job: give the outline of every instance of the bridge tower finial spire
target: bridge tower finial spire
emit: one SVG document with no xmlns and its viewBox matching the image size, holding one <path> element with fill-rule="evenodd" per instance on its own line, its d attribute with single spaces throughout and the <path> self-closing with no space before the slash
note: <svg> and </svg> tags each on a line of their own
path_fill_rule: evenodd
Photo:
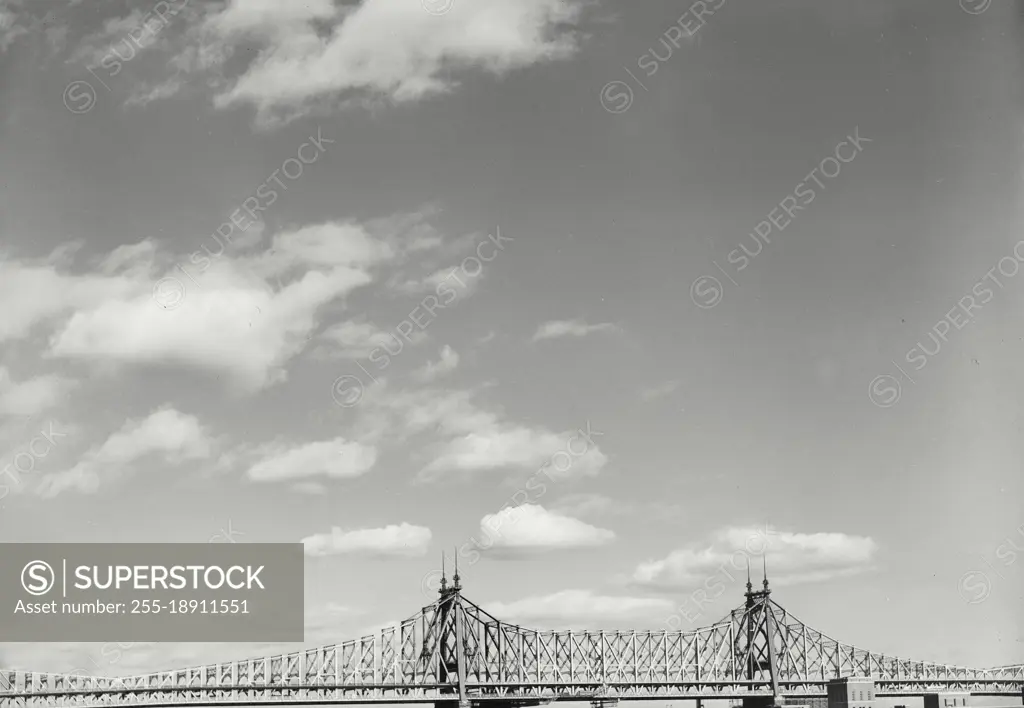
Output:
<svg viewBox="0 0 1024 708">
<path fill-rule="evenodd" d="M 456 547 L 455 552 L 455 572 L 453 578 L 453 590 L 457 591 L 461 590 L 460 581 L 460 577 L 458 571 L 458 550 Z"/>
<path fill-rule="evenodd" d="M 763 571 L 764 575 L 763 584 L 764 591 L 767 593 L 769 590 L 769 583 L 767 577 L 766 562 L 767 552 L 765 551 L 763 558 Z"/>
<path fill-rule="evenodd" d="M 746 560 L 747 568 L 747 582 L 746 586 L 748 596 L 752 591 L 752 584 L 751 580 L 750 571 L 749 556 Z"/>
<path fill-rule="evenodd" d="M 445 565 L 446 556 L 444 551 L 442 549 L 442 575 L 440 583 L 439 594 L 445 594 L 447 590 L 447 585 Z"/>
</svg>

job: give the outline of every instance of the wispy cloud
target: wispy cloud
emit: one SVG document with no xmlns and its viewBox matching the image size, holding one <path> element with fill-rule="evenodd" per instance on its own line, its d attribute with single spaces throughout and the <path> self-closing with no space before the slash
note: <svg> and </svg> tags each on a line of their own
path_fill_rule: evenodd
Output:
<svg viewBox="0 0 1024 708">
<path fill-rule="evenodd" d="M 88 451 L 76 465 L 69 470 L 41 477 L 36 492 L 45 497 L 52 497 L 66 490 L 75 490 L 87 493 L 95 492 L 101 485 L 133 473 L 139 466 L 132 464 L 148 456 L 156 456 L 171 464 L 210 458 L 215 443 L 195 416 L 184 414 L 168 406 L 157 410 L 142 420 L 129 420 L 102 444 Z"/>
<path fill-rule="evenodd" d="M 302 539 L 306 554 L 310 556 L 323 556 L 345 554 L 360 554 L 374 556 L 424 556 L 431 539 L 431 532 L 428 528 L 404 523 L 384 527 L 347 530 L 334 526 L 330 532 L 316 534 Z"/>
<path fill-rule="evenodd" d="M 610 323 L 590 324 L 581 319 L 559 320 L 546 322 L 539 327 L 533 337 L 533 341 L 538 341 L 563 337 L 583 337 L 594 333 L 607 332 L 616 332 L 620 329 L 615 325 Z"/>
<path fill-rule="evenodd" d="M 641 392 L 641 398 L 645 401 L 649 402 L 655 400 L 668 396 L 679 388 L 681 381 L 677 380 L 671 380 L 658 385 L 642 389 Z"/>
<path fill-rule="evenodd" d="M 707 541 L 694 543 L 674 551 L 663 559 L 647 561 L 638 565 L 633 574 L 633 581 L 638 585 L 670 589 L 688 588 L 703 583 L 708 576 L 717 572 L 738 554 L 761 555 L 768 549 L 769 569 L 773 584 L 782 585 L 825 580 L 863 572 L 870 568 L 878 546 L 872 538 L 835 532 L 802 533 L 777 531 L 768 527 L 730 527 L 716 533 Z"/>
</svg>

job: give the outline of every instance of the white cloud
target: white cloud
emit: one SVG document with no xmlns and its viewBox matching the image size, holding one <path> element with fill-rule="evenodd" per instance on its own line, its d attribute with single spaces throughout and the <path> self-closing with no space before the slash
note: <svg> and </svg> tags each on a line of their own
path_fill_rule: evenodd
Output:
<svg viewBox="0 0 1024 708">
<path fill-rule="evenodd" d="M 822 580 L 854 574 L 869 569 L 877 548 L 876 542 L 869 537 L 848 535 L 841 533 L 804 533 L 782 532 L 766 527 L 730 527 L 717 532 L 708 542 L 692 544 L 672 552 L 666 558 L 642 562 L 633 573 L 633 581 L 640 585 L 670 589 L 686 588 L 702 584 L 724 568 L 734 573 L 744 573 L 747 561 L 752 558 L 760 559 L 767 549 L 769 578 L 773 584 L 782 585 Z M 760 564 L 755 561 L 750 564 L 755 567 Z"/>
<path fill-rule="evenodd" d="M 449 90 L 454 85 L 453 70 L 478 68 L 497 74 L 570 55 L 575 47 L 570 28 L 578 19 L 580 0 L 479 0 L 457 3 L 441 17 L 426 12 L 419 2 L 395 2 L 391 0 L 364 0 L 357 5 L 332 7 L 326 0 L 272 8 L 268 0 L 234 0 L 220 13 L 209 16 L 204 29 L 220 36 L 221 41 L 263 44 L 258 55 L 231 88 L 217 97 L 219 107 L 245 102 L 256 106 L 265 118 L 276 110 L 290 118 L 315 100 L 341 97 L 383 95 L 395 101 L 409 101 Z"/>
<path fill-rule="evenodd" d="M 537 341 L 570 336 L 580 337 L 599 332 L 613 332 L 618 331 L 618 327 L 610 323 L 603 323 L 591 325 L 580 319 L 572 320 L 559 320 L 547 322 L 540 326 L 533 337 L 533 341 Z"/>
<path fill-rule="evenodd" d="M 301 541 L 305 546 L 305 553 L 310 556 L 322 556 L 342 554 L 363 554 L 375 556 L 403 556 L 408 557 L 424 555 L 431 539 L 431 532 L 428 528 L 404 523 L 397 525 L 391 525 L 381 528 L 346 530 L 334 526 L 330 532 L 317 534 L 305 538 Z"/>
<path fill-rule="evenodd" d="M 414 331 L 407 335 L 394 331 L 385 331 L 373 324 L 361 319 L 340 322 L 326 329 L 320 337 L 327 345 L 320 350 L 326 355 L 333 357 L 353 360 L 370 359 L 373 364 L 379 366 L 393 356 L 397 356 L 407 344 L 413 346 L 423 341 L 427 335 L 421 331 Z"/>
<path fill-rule="evenodd" d="M 444 474 L 504 471 L 541 472 L 552 479 L 588 477 L 598 474 L 609 461 L 595 440 L 602 433 L 590 429 L 589 421 L 585 428 L 556 433 L 537 427 L 530 427 L 506 421 L 500 414 L 475 405 L 472 392 L 424 389 L 414 392 L 379 393 L 365 398 L 370 414 L 386 415 L 404 428 L 408 435 L 430 432 L 440 440 L 428 449 L 432 459 L 422 468 L 419 477 L 430 480 Z"/>
<path fill-rule="evenodd" d="M 519 506 L 509 506 L 497 513 L 484 516 L 480 522 L 481 535 L 488 540 L 480 544 L 482 548 L 499 552 L 516 551 L 542 551 L 594 547 L 606 545 L 616 539 L 614 532 L 596 527 L 574 518 L 548 510 L 539 505 L 523 504 Z"/>
<path fill-rule="evenodd" d="M 248 469 L 247 476 L 256 482 L 269 482 L 292 480 L 321 475 L 331 478 L 347 478 L 359 476 L 369 471 L 376 463 L 377 453 L 375 448 L 358 442 L 347 441 L 343 437 L 332 440 L 310 443 L 289 447 L 279 443 L 263 447 L 259 451 L 261 458 Z"/>
<path fill-rule="evenodd" d="M 0 2 L 0 54 L 6 51 L 13 43 L 16 38 L 22 35 L 29 34 L 30 30 L 25 24 L 19 24 L 19 17 L 17 11 L 19 3 L 14 3 L 12 6 L 6 7 Z"/>
<path fill-rule="evenodd" d="M 176 365 L 218 371 L 241 389 L 251 391 L 286 379 L 285 364 L 302 349 L 318 323 L 318 309 L 373 280 L 367 272 L 345 266 L 317 269 L 307 262 L 308 269 L 275 292 L 266 280 L 256 277 L 243 261 L 222 258 L 213 262 L 194 282 L 183 274 L 173 276 L 185 295 L 181 304 L 173 309 L 162 309 L 153 296 L 153 285 L 157 278 L 135 278 L 131 290 L 79 308 L 51 339 L 51 354 L 60 357 L 155 365 Z"/>
<path fill-rule="evenodd" d="M 436 362 L 429 362 L 413 373 L 414 378 L 423 382 L 429 382 L 441 377 L 453 371 L 457 368 L 460 359 L 458 354 L 450 346 L 446 345 L 440 350 L 440 359 Z"/>
<path fill-rule="evenodd" d="M 595 446 L 585 445 L 573 430 L 558 435 L 541 429 L 512 424 L 499 424 L 485 426 L 437 446 L 435 458 L 423 468 L 421 476 L 431 478 L 441 474 L 455 472 L 473 472 L 515 469 L 535 471 L 543 470 L 552 478 L 584 477 L 598 474 L 607 462 L 607 457 Z M 569 440 L 577 439 L 576 448 L 584 452 L 578 456 L 568 453 Z"/>
<path fill-rule="evenodd" d="M 72 381 L 55 375 L 45 375 L 18 382 L 13 381 L 8 370 L 0 365 L 0 414 L 23 416 L 34 416 L 54 406 L 61 397 L 74 385 Z"/>
<path fill-rule="evenodd" d="M 238 391 L 252 392 L 285 380 L 289 362 L 307 346 L 328 310 L 335 311 L 354 290 L 373 284 L 382 268 L 397 266 L 414 253 L 420 256 L 446 246 L 415 214 L 372 221 L 363 226 L 346 220 L 306 226 L 277 234 L 262 252 L 216 250 L 213 241 L 196 239 L 209 255 L 197 250 L 187 259 L 165 252 L 152 240 L 122 245 L 89 261 L 90 273 L 72 273 L 77 250 L 66 244 L 45 260 L 0 259 L 0 341 L 28 338 L 44 328 L 50 333 L 46 356 L 102 364 L 184 368 L 214 373 Z M 330 328 L 324 338 L 363 353 L 394 338 L 357 321 Z"/>
<path fill-rule="evenodd" d="M 129 420 L 101 445 L 88 451 L 72 469 L 42 477 L 36 490 L 41 496 L 52 497 L 66 490 L 76 490 L 86 493 L 95 492 L 101 484 L 108 483 L 133 472 L 133 464 L 149 456 L 155 456 L 170 464 L 209 458 L 214 443 L 196 418 L 169 407 L 162 407 L 141 420 Z"/>
<path fill-rule="evenodd" d="M 110 298 L 124 297 L 136 287 L 130 279 L 122 277 L 75 276 L 61 273 L 53 264 L 18 260 L 0 255 L 0 305 L 5 315 L 0 319 L 0 342 L 23 338 L 31 334 L 36 327 L 77 308 L 90 308 Z"/>
<path fill-rule="evenodd" d="M 609 628 L 608 623 L 619 623 L 640 618 L 659 617 L 672 610 L 674 604 L 666 599 L 599 595 L 590 590 L 570 589 L 547 595 L 527 597 L 513 602 L 492 602 L 481 606 L 500 620 L 532 622 L 545 626 L 568 629 L 573 628 L 588 629 Z"/>
</svg>

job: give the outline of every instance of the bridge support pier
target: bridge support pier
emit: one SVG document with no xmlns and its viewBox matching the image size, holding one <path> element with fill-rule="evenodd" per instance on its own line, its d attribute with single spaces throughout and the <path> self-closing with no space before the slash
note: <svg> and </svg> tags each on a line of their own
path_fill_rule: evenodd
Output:
<svg viewBox="0 0 1024 708">
<path fill-rule="evenodd" d="M 875 684 L 873 678 L 853 677 L 845 677 L 830 680 L 828 684 L 828 695 L 827 702 L 828 708 L 875 708 L 876 703 L 875 694 Z"/>
<path fill-rule="evenodd" d="M 923 701 L 924 708 L 960 708 L 969 705 L 970 692 L 937 692 L 924 694 Z"/>
</svg>

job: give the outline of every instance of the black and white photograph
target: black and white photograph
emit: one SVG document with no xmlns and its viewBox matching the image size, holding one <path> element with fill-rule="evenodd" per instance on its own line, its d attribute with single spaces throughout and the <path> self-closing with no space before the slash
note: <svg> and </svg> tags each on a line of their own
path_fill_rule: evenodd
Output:
<svg viewBox="0 0 1024 708">
<path fill-rule="evenodd" d="M 1024 706 L 1024 78 L 1024 0 L 0 0 L 0 708 L 135 706 L 371 706 L 398 708 L 1009 708 Z"/>
</svg>

